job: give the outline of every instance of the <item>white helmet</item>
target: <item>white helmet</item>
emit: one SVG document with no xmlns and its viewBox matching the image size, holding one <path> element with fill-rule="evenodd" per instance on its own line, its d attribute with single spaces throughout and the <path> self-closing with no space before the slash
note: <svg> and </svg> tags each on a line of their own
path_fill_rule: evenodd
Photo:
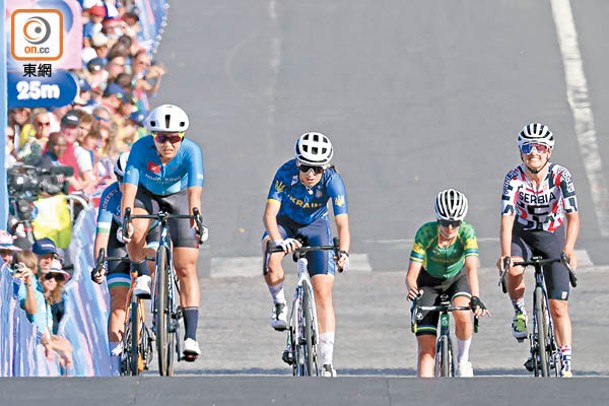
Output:
<svg viewBox="0 0 609 406">
<path fill-rule="evenodd" d="M 454 189 L 448 189 L 439 193 L 436 197 L 434 207 L 437 218 L 443 220 L 463 220 L 467 214 L 468 208 L 468 201 L 464 194 Z"/>
<path fill-rule="evenodd" d="M 554 143 L 554 139 L 553 134 L 550 130 L 548 126 L 540 123 L 532 123 L 523 127 L 523 128 L 519 134 L 517 144 L 519 149 L 525 144 L 537 143 L 545 145 L 550 149 L 553 149 Z"/>
<path fill-rule="evenodd" d="M 183 132 L 187 130 L 189 126 L 189 121 L 188 116 L 184 110 L 177 106 L 169 104 L 165 104 L 158 107 L 151 111 L 146 121 L 147 129 L 151 132 Z"/>
<path fill-rule="evenodd" d="M 124 177 L 124 173 L 126 169 L 129 156 L 129 152 L 124 152 L 120 154 L 115 163 L 114 170 L 115 175 L 118 177 L 122 178 Z"/>
<path fill-rule="evenodd" d="M 333 150 L 332 143 L 326 135 L 318 132 L 309 132 L 301 135 L 295 145 L 295 156 L 298 161 L 306 165 L 319 166 L 325 165 L 329 163 L 333 156 Z"/>
</svg>

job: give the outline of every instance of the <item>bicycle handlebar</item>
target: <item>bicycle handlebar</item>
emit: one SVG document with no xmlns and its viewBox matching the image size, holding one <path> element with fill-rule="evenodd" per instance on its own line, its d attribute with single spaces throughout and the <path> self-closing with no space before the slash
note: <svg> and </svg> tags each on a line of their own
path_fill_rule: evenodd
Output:
<svg viewBox="0 0 609 406">
<path fill-rule="evenodd" d="M 125 262 L 129 262 L 130 260 L 128 256 L 122 257 L 106 257 L 106 248 L 100 248 L 96 261 L 95 265 L 91 271 L 91 277 L 93 281 L 95 275 L 104 272 L 104 277 L 107 272 L 104 266 L 104 262 L 111 262 L 116 261 Z"/>
<path fill-rule="evenodd" d="M 338 237 L 333 237 L 333 245 L 309 246 L 302 246 L 296 249 L 293 254 L 293 259 L 295 262 L 301 257 L 305 254 L 312 251 L 334 251 L 335 256 L 338 256 L 340 252 L 339 243 Z M 265 253 L 265 259 L 263 262 L 263 275 L 266 275 L 268 272 L 268 263 L 270 259 L 270 254 L 284 252 L 283 248 L 279 246 L 274 246 L 272 241 L 268 240 L 267 243 Z M 305 241 L 301 238 L 297 238 L 302 245 Z M 342 272 L 342 268 L 338 268 L 339 273 Z"/>
<path fill-rule="evenodd" d="M 570 265 L 568 256 L 563 252 L 559 258 L 545 259 L 539 256 L 534 256 L 528 261 L 513 262 L 512 266 L 522 266 L 526 268 L 528 266 L 540 267 L 545 264 L 549 264 L 559 262 L 563 264 L 568 269 L 570 283 L 573 288 L 577 287 L 577 277 L 574 271 Z M 505 280 L 511 261 L 511 257 L 505 257 L 502 266 L 503 269 L 500 275 L 499 284 L 502 288 L 503 293 L 507 293 L 507 290 Z"/>
<path fill-rule="evenodd" d="M 122 228 L 122 232 L 124 236 L 128 234 L 128 226 L 130 222 L 134 219 L 151 219 L 161 221 L 172 219 L 190 219 L 195 221 L 196 226 L 200 233 L 201 233 L 204 228 L 202 216 L 198 208 L 194 207 L 192 215 L 176 214 L 171 214 L 164 211 L 160 211 L 154 214 L 139 214 L 135 215 L 131 214 L 131 208 L 125 209 Z"/>
</svg>

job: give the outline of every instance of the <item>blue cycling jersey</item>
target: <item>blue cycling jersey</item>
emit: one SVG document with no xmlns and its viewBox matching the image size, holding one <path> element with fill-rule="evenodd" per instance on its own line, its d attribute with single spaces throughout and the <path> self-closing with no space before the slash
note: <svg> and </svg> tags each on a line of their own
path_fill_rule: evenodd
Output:
<svg viewBox="0 0 609 406">
<path fill-rule="evenodd" d="M 121 204 L 122 194 L 119 187 L 119 183 L 115 182 L 107 187 L 103 192 L 101 197 L 100 202 L 97 220 L 97 232 L 105 232 L 109 234 L 113 219 L 118 225 L 122 224 L 120 208 Z"/>
<path fill-rule="evenodd" d="M 152 136 L 146 136 L 137 141 L 132 147 L 125 173 L 124 183 L 143 186 L 154 195 L 165 196 L 173 194 L 190 187 L 202 187 L 204 180 L 203 154 L 199 145 L 187 138 L 183 140 L 175 157 L 166 164 L 162 164 L 158 155 Z"/>
<path fill-rule="evenodd" d="M 331 198 L 334 216 L 347 213 L 347 199 L 345 186 L 341 177 L 332 167 L 327 169 L 323 172 L 320 182 L 311 188 L 304 185 L 299 179 L 299 171 L 294 158 L 281 166 L 276 173 L 269 191 L 268 199 L 278 201 L 281 205 L 278 216 L 286 216 L 298 224 L 307 225 L 322 217 L 327 215 L 327 201 Z"/>
</svg>

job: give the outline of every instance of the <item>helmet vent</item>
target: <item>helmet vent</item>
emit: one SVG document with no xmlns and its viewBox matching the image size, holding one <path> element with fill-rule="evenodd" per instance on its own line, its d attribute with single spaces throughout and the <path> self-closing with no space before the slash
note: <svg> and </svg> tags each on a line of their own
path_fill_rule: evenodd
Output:
<svg viewBox="0 0 609 406">
<path fill-rule="evenodd" d="M 171 116 L 170 114 L 166 114 L 165 117 L 165 126 L 166 128 L 170 128 L 170 124 Z"/>
</svg>

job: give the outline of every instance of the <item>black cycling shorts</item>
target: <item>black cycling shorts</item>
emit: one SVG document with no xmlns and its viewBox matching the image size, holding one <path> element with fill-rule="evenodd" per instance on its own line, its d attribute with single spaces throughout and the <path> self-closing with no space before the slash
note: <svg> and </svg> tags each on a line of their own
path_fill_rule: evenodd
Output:
<svg viewBox="0 0 609 406">
<path fill-rule="evenodd" d="M 417 281 L 418 288 L 423 291 L 422 296 L 417 300 L 417 304 L 421 306 L 435 306 L 440 304 L 442 300 L 442 296 L 446 295 L 451 302 L 457 297 L 462 296 L 470 298 L 471 294 L 466 274 L 462 269 L 456 276 L 447 279 L 432 277 L 425 269 L 421 269 Z M 437 327 L 440 314 L 436 311 L 420 311 L 413 317 L 416 317 L 417 328 L 416 335 L 437 335 Z"/>
<path fill-rule="evenodd" d="M 560 227 L 553 233 L 543 230 L 523 230 L 522 226 L 515 222 L 512 235 L 512 243 L 511 247 L 512 257 L 521 257 L 526 261 L 530 260 L 532 256 L 541 256 L 545 259 L 559 258 L 562 254 L 565 241 L 565 235 L 564 226 Z M 544 278 L 549 298 L 563 300 L 568 300 L 569 296 L 570 286 L 568 269 L 561 263 L 558 262 L 543 266 Z"/>
<path fill-rule="evenodd" d="M 173 194 L 166 196 L 161 196 L 155 195 L 140 185 L 137 192 L 135 202 L 135 207 L 146 210 L 149 214 L 154 214 L 160 211 L 164 211 L 171 214 L 179 214 L 186 215 L 193 214 L 188 212 L 189 208 L 188 197 L 188 191 L 185 189 Z M 191 224 L 189 219 L 169 219 L 169 229 L 174 247 L 198 248 L 199 244 L 197 238 L 190 233 Z M 149 238 L 151 233 L 154 237 L 148 241 L 158 240 L 160 230 L 158 226 L 149 231 Z"/>
</svg>

